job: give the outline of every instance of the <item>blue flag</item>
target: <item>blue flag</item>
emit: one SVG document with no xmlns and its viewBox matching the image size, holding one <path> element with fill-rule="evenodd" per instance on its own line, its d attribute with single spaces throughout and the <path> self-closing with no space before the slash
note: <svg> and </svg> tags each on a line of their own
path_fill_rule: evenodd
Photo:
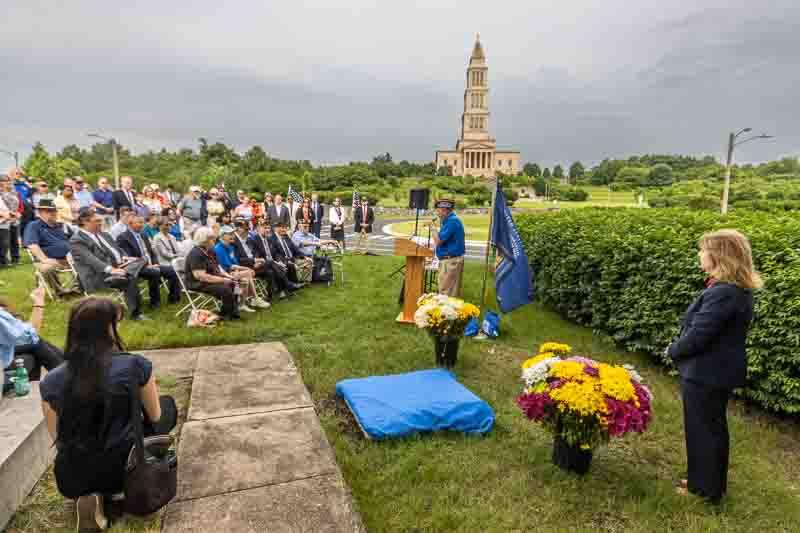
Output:
<svg viewBox="0 0 800 533">
<path fill-rule="evenodd" d="M 533 289 L 529 264 L 521 239 L 514 223 L 511 211 L 508 206 L 505 196 L 498 184 L 494 208 L 491 241 L 500 255 L 501 259 L 495 270 L 496 296 L 500 310 L 505 313 L 509 312 L 520 306 L 531 302 L 533 298 Z"/>
</svg>

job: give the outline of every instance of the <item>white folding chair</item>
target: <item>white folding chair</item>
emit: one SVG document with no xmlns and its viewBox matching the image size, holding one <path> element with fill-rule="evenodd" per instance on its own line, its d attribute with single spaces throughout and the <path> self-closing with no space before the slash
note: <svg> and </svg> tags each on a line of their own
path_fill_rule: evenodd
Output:
<svg viewBox="0 0 800 533">
<path fill-rule="evenodd" d="M 187 288 L 185 280 L 185 258 L 176 258 L 170 262 L 177 275 L 182 293 L 186 295 L 188 303 L 179 310 L 175 316 L 179 316 L 185 312 L 201 309 L 207 309 L 210 307 L 217 311 L 220 309 L 220 303 L 214 297 L 201 292 L 191 290 Z"/>
<path fill-rule="evenodd" d="M 24 247 L 25 250 L 33 265 L 36 279 L 39 286 L 43 286 L 48 297 L 52 300 L 57 300 L 53 293 L 53 289 L 48 282 L 45 275 L 41 272 L 37 266 L 40 262 L 28 248 Z M 74 278 L 75 282 L 79 282 L 77 276 L 73 268 L 70 266 L 67 268 L 60 268 L 53 270 L 57 275 L 65 273 L 70 273 Z M 71 258 L 71 254 L 67 254 L 67 263 L 70 264 Z"/>
</svg>

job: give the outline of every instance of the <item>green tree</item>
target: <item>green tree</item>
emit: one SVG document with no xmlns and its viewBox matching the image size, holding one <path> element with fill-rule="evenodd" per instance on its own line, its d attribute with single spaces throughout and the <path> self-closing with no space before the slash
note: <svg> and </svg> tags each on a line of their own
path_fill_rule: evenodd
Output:
<svg viewBox="0 0 800 533">
<path fill-rule="evenodd" d="M 533 177 L 537 177 L 541 176 L 541 169 L 538 164 L 534 163 L 526 163 L 523 168 L 523 173 L 528 176 Z"/>
<path fill-rule="evenodd" d="M 647 185 L 657 187 L 671 186 L 674 180 L 673 175 L 673 170 L 671 166 L 665 163 L 659 163 L 651 168 L 648 176 Z"/>
<path fill-rule="evenodd" d="M 54 159 L 51 165 L 52 177 L 60 182 L 67 178 L 78 176 L 82 173 L 82 168 L 79 162 L 71 158 L 54 158 Z"/>
<path fill-rule="evenodd" d="M 244 155 L 242 161 L 242 171 L 247 174 L 262 172 L 267 170 L 270 162 L 267 153 L 259 146 L 252 146 Z"/>
<path fill-rule="evenodd" d="M 584 175 L 585 170 L 582 164 L 578 160 L 570 166 L 569 171 L 569 177 L 571 182 L 575 182 Z"/>
<path fill-rule="evenodd" d="M 551 176 L 551 172 L 549 168 L 547 167 L 545 167 L 543 171 L 542 177 L 545 179 L 549 179 Z"/>
<path fill-rule="evenodd" d="M 27 173 L 31 177 L 45 180 L 49 180 L 52 176 L 51 165 L 51 157 L 43 145 L 38 141 L 33 147 L 32 151 L 26 160 L 24 166 Z"/>
<path fill-rule="evenodd" d="M 559 165 L 554 166 L 552 176 L 557 179 L 562 179 L 564 176 L 564 172 L 563 167 L 559 164 Z"/>
</svg>

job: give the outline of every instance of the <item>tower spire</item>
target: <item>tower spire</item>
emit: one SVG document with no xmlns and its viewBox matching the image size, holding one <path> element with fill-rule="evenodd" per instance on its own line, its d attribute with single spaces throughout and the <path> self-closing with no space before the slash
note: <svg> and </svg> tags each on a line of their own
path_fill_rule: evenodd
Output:
<svg viewBox="0 0 800 533">
<path fill-rule="evenodd" d="M 485 59 L 485 55 L 480 41 L 480 35 L 478 32 L 476 35 L 476 40 L 471 56 L 471 60 L 481 60 Z"/>
</svg>

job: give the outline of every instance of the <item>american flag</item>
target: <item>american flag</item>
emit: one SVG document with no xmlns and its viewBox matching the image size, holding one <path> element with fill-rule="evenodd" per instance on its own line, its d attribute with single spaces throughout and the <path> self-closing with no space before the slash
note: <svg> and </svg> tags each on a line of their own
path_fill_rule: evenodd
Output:
<svg viewBox="0 0 800 533">
<path fill-rule="evenodd" d="M 354 190 L 352 200 L 352 207 L 355 211 L 360 205 L 360 197 L 358 192 Z"/>
<path fill-rule="evenodd" d="M 290 183 L 288 191 L 287 196 L 292 198 L 295 203 L 301 203 L 303 202 L 303 198 L 301 194 L 294 190 L 292 185 Z"/>
</svg>

